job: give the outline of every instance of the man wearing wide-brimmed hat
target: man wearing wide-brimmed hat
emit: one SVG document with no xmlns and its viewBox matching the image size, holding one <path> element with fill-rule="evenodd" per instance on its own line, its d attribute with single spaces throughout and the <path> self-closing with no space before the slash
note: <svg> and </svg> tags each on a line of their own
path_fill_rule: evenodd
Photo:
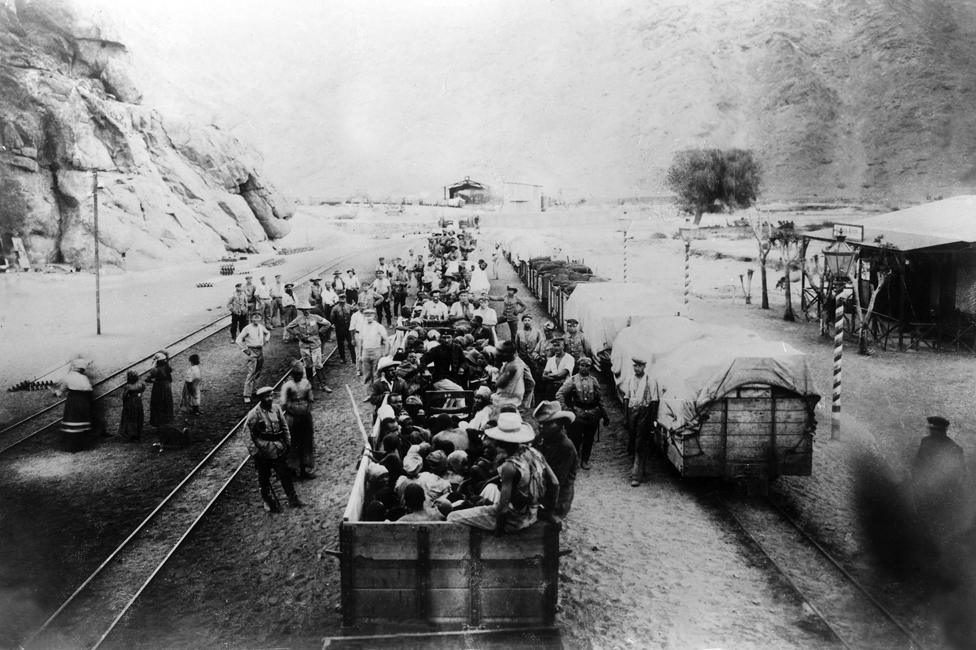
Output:
<svg viewBox="0 0 976 650">
<path fill-rule="evenodd" d="M 368 399 L 373 405 L 378 410 L 384 399 L 395 393 L 405 397 L 408 389 L 406 382 L 396 374 L 400 363 L 391 356 L 385 356 L 379 359 L 376 368 L 377 379 L 372 383 L 370 396 Z"/>
<path fill-rule="evenodd" d="M 328 393 L 333 392 L 325 383 L 323 373 L 323 358 L 321 346 L 321 335 L 329 330 L 332 326 L 328 320 L 311 312 L 311 306 L 308 301 L 301 301 L 296 306 L 299 312 L 298 316 L 285 327 L 288 333 L 298 339 L 300 355 L 309 381 L 316 381 L 319 388 Z"/>
<path fill-rule="evenodd" d="M 571 426 L 576 418 L 573 412 L 564 410 L 558 401 L 543 401 L 534 410 L 533 417 L 538 424 L 540 436 L 537 442 L 537 446 L 558 479 L 560 488 L 559 497 L 553 508 L 554 518 L 562 519 L 569 513 L 574 497 L 574 488 L 579 460 L 577 448 L 566 432 L 566 427 Z"/>
<path fill-rule="evenodd" d="M 536 437 L 533 429 L 522 421 L 518 413 L 506 411 L 499 414 L 497 426 L 487 430 L 484 434 L 495 442 L 497 471 L 501 481 L 500 491 L 497 502 L 492 505 L 479 506 L 449 513 L 448 521 L 487 530 L 492 530 L 499 534 L 524 529 L 537 521 L 540 505 L 549 505 L 558 500 L 559 482 L 540 452 L 527 445 Z"/>
</svg>

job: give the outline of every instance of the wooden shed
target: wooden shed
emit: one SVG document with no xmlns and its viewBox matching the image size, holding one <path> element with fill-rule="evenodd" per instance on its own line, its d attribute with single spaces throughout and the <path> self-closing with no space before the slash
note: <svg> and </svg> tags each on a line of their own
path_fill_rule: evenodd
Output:
<svg viewBox="0 0 976 650">
<path fill-rule="evenodd" d="M 870 334 L 882 347 L 897 340 L 897 347 L 961 347 L 976 351 L 976 207 L 976 195 L 963 195 L 915 206 L 898 211 L 851 220 L 841 225 L 847 234 L 846 242 L 859 251 L 860 262 L 853 273 L 858 283 L 862 306 L 866 306 L 873 290 L 879 286 L 879 278 L 887 276 L 881 288 L 869 326 Z M 804 236 L 809 241 L 829 242 L 835 239 L 834 227 L 814 231 Z M 820 294 L 826 300 L 831 297 L 821 288 Z"/>
<path fill-rule="evenodd" d="M 462 199 L 465 203 L 472 204 L 482 204 L 487 203 L 490 199 L 490 191 L 488 186 L 482 183 L 473 180 L 466 176 L 465 179 L 446 187 L 444 197 L 446 200 L 457 199 Z"/>
</svg>

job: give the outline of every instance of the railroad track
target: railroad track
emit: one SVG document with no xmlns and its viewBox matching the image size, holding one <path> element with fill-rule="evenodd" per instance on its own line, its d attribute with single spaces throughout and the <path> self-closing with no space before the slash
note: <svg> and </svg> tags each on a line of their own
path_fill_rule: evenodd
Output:
<svg viewBox="0 0 976 650">
<path fill-rule="evenodd" d="M 731 498 L 720 499 L 722 506 L 742 531 L 782 575 L 833 635 L 839 644 L 850 649 L 876 648 L 880 650 L 921 650 L 925 647 L 872 593 L 799 524 L 771 499 L 765 498 L 747 501 Z"/>
<path fill-rule="evenodd" d="M 249 461 L 244 445 L 244 416 L 136 528 L 34 633 L 22 645 L 26 648 L 99 648 L 106 641 L 146 589 L 207 514 L 214 504 Z M 287 373 L 274 384 L 276 391 L 287 377 Z M 333 348 L 324 361 L 330 360 L 337 348 Z"/>
<path fill-rule="evenodd" d="M 64 400 L 61 399 L 18 421 L 0 430 L 0 455 L 60 424 Z M 163 347 L 173 357 L 197 345 L 221 331 L 230 325 L 230 315 L 222 315 Z M 124 387 L 127 371 L 134 370 L 141 375 L 151 370 L 153 353 L 115 371 L 98 382 L 93 386 L 97 401 Z M 332 259 L 330 262 L 300 276 L 294 281 L 296 285 L 320 274 L 325 273 L 355 257 L 363 251 L 355 251 Z M 405 245 L 404 241 L 395 241 L 373 250 L 385 252 L 386 248 Z"/>
</svg>

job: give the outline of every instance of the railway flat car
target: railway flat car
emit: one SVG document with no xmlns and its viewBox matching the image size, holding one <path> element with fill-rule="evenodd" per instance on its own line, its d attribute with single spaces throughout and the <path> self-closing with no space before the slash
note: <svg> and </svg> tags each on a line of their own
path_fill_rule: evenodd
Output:
<svg viewBox="0 0 976 650">
<path fill-rule="evenodd" d="M 417 629 L 548 627 L 554 624 L 557 600 L 559 565 L 559 530 L 543 521 L 517 533 L 498 537 L 489 532 L 447 522 L 411 523 L 361 521 L 368 461 L 365 457 L 358 471 L 340 529 L 341 605 L 344 626 L 378 625 L 385 631 Z"/>
</svg>

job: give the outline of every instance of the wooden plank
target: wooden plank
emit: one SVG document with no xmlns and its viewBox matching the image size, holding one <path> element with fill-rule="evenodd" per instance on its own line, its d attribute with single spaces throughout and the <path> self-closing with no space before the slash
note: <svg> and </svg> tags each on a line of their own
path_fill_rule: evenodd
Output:
<svg viewBox="0 0 976 650">
<path fill-rule="evenodd" d="M 543 555 L 544 550 L 543 539 L 544 528 L 545 524 L 540 522 L 518 532 L 499 537 L 491 536 L 484 536 L 482 540 L 482 558 L 487 560 L 496 559 L 524 559 Z"/>
<path fill-rule="evenodd" d="M 355 589 L 356 609 L 357 620 L 369 619 L 374 620 L 395 620 L 399 619 L 414 620 L 415 602 L 415 589 Z"/>
<path fill-rule="evenodd" d="M 530 589 L 487 589 L 482 591 L 483 609 L 483 620 L 488 623 L 494 619 L 516 619 L 527 624 L 534 621 L 542 621 L 545 616 L 544 599 L 545 585 L 540 585 L 536 588 Z"/>
<path fill-rule="evenodd" d="M 382 560 L 378 561 L 360 558 L 355 558 L 356 578 L 354 587 L 358 589 L 415 589 L 417 580 L 417 570 L 415 562 L 402 560 Z"/>
<path fill-rule="evenodd" d="M 417 556 L 417 543 L 416 526 L 412 524 L 376 524 L 357 523 L 348 525 L 356 531 L 356 541 L 353 551 L 354 557 L 363 557 L 375 559 L 399 559 L 414 560 Z"/>
<path fill-rule="evenodd" d="M 763 429 L 763 433 L 769 433 L 769 424 L 774 421 L 778 424 L 798 424 L 805 425 L 809 419 L 807 411 L 778 411 L 774 414 L 770 408 L 762 410 L 744 411 L 730 411 L 728 420 L 730 429 L 740 424 L 755 425 Z"/>
<path fill-rule="evenodd" d="M 740 411 L 747 411 L 761 409 L 768 409 L 772 400 L 770 397 L 750 399 L 744 398 L 727 398 L 729 412 Z M 800 399 L 781 398 L 777 396 L 776 401 L 777 411 L 796 411 L 807 412 L 806 403 Z"/>
<path fill-rule="evenodd" d="M 469 527 L 457 524 L 443 523 L 429 526 L 431 560 L 444 560 L 448 559 L 461 560 L 467 559 L 469 555 L 469 539 L 474 530 Z"/>
<path fill-rule="evenodd" d="M 355 562 L 356 580 L 355 589 L 413 589 L 417 583 L 417 562 L 404 560 L 376 560 L 357 558 Z M 509 560 L 486 561 L 480 574 L 480 586 L 487 588 L 513 587 L 518 588 L 530 588 L 540 583 L 545 577 L 542 560 L 514 564 Z M 460 589 L 469 587 L 469 562 L 456 560 L 431 560 L 428 573 L 430 588 Z"/>
<path fill-rule="evenodd" d="M 357 472 L 354 481 L 351 493 L 343 517 L 343 521 L 350 522 L 358 522 L 363 508 L 365 495 L 365 487 L 367 464 L 366 459 L 362 458 Z"/>
<path fill-rule="evenodd" d="M 469 601 L 470 593 L 467 588 L 460 589 L 431 589 L 429 593 L 429 620 L 436 623 L 459 622 L 467 621 L 470 607 Z"/>
</svg>

